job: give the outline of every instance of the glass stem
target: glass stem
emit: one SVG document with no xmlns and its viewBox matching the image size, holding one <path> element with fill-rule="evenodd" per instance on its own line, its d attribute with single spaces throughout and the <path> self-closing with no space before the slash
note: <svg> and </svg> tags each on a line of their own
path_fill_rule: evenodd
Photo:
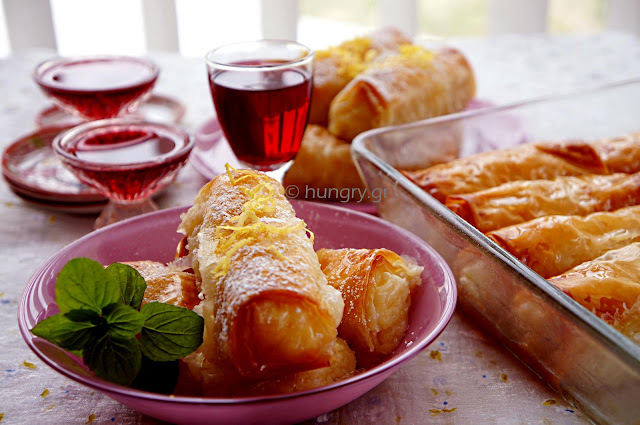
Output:
<svg viewBox="0 0 640 425">
<path fill-rule="evenodd" d="M 138 201 L 130 202 L 121 202 L 113 200 L 110 200 L 94 224 L 94 229 L 98 229 L 113 223 L 142 214 L 158 210 L 157 205 L 153 202 L 151 198 L 146 198 Z"/>
</svg>

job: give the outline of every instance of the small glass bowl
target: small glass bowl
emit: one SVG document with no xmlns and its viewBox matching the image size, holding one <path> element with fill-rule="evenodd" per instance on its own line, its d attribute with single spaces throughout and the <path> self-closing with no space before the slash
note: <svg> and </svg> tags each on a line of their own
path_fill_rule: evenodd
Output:
<svg viewBox="0 0 640 425">
<path fill-rule="evenodd" d="M 121 119 L 112 119 L 89 122 L 75 127 L 57 136 L 52 145 L 55 153 L 60 159 L 83 183 L 96 189 L 110 200 L 93 227 L 99 228 L 117 221 L 157 209 L 150 197 L 153 193 L 171 183 L 179 169 L 185 164 L 194 145 L 193 139 L 183 130 L 177 127 L 164 124 Z"/>
</svg>

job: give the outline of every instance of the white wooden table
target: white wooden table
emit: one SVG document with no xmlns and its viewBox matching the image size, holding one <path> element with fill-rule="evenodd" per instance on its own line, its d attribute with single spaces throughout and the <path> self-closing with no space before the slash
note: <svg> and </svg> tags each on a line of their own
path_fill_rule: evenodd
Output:
<svg viewBox="0 0 640 425">
<path fill-rule="evenodd" d="M 432 345 L 379 386 L 350 404 L 316 419 L 316 423 L 400 423 L 473 424 L 480 423 L 575 424 L 586 423 L 586 419 L 555 394 L 509 354 L 486 338 L 460 314 L 456 314 L 448 327 Z M 76 384 L 49 369 L 27 348 L 18 331 L 17 308 L 23 287 L 37 267 L 60 248 L 90 231 L 94 218 L 53 213 L 28 207 L 2 182 L 0 188 L 0 422 L 8 424 L 75 424 L 96 423 L 145 424 L 158 423 L 96 392 Z M 496 103 L 503 103 L 554 92 L 640 75 L 640 39 L 620 34 L 605 34 L 598 36 L 551 37 L 547 36 L 508 36 L 453 41 L 471 58 L 478 78 L 478 97 Z M 36 63 L 49 56 L 49 52 L 34 52 L 0 61 L 0 147 L 4 148 L 15 139 L 35 129 L 34 119 L 38 111 L 49 104 L 30 79 L 30 71 Z M 187 104 L 187 113 L 182 124 L 192 131 L 213 114 L 203 60 L 187 60 L 171 55 L 156 55 L 155 59 L 163 69 L 155 92 L 177 97 Z M 198 189 L 206 181 L 188 165 L 166 193 L 157 200 L 162 208 L 190 204 Z"/>
</svg>

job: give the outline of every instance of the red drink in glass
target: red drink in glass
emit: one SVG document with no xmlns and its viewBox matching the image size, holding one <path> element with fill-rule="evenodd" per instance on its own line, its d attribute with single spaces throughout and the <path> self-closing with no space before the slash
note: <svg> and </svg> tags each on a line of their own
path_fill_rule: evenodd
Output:
<svg viewBox="0 0 640 425">
<path fill-rule="evenodd" d="M 104 57 L 72 59 L 64 58 L 43 63 L 34 70 L 34 79 L 49 98 L 62 108 L 87 120 L 112 118 L 124 115 L 135 106 L 150 92 L 158 77 L 159 69 L 152 63 L 141 59 L 125 56 L 110 56 Z"/>
<path fill-rule="evenodd" d="M 66 166 L 84 183 L 95 188 L 111 200 L 95 224 L 97 228 L 120 219 L 157 209 L 148 197 L 171 182 L 177 172 L 186 162 L 194 144 L 188 134 L 178 128 L 163 124 L 139 122 L 121 119 L 95 121 L 83 124 L 57 136 L 53 142 L 54 151 Z"/>
<path fill-rule="evenodd" d="M 308 119 L 308 112 L 311 90 L 311 76 L 300 70 L 289 70 L 267 71 L 251 73 L 228 71 L 221 71 L 210 78 L 211 92 L 220 124 L 235 154 L 239 160 L 257 167 L 269 169 L 273 165 L 284 163 L 294 158 L 300 148 L 300 144 Z M 257 65 L 269 65 L 268 61 L 250 63 Z"/>
<path fill-rule="evenodd" d="M 255 42 L 232 44 L 211 51 L 207 56 L 210 90 L 221 127 L 236 157 L 243 163 L 253 168 L 264 171 L 276 170 L 290 163 L 299 150 L 308 119 L 312 80 L 313 53 L 310 49 L 295 42 L 271 40 L 263 40 Z"/>
</svg>

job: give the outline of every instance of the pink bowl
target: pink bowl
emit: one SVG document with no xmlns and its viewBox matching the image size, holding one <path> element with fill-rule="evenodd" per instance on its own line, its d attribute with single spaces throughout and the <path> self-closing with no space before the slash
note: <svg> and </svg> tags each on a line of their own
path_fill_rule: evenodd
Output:
<svg viewBox="0 0 640 425">
<path fill-rule="evenodd" d="M 456 301 L 456 289 L 452 273 L 441 257 L 423 241 L 407 231 L 373 216 L 342 208 L 302 201 L 291 201 L 298 215 L 316 235 L 315 248 L 388 248 L 398 253 L 412 257 L 425 267 L 422 285 L 418 287 L 412 301 L 409 327 L 405 339 L 387 361 L 362 373 L 334 384 L 303 392 L 263 397 L 223 398 L 172 397 L 138 390 L 114 384 L 95 377 L 76 358 L 72 359 L 66 352 L 31 334 L 29 330 L 40 320 L 56 309 L 54 287 L 57 273 L 68 260 L 79 256 L 90 257 L 104 264 L 120 261 L 144 260 L 171 261 L 180 237 L 176 230 L 185 207 L 172 208 L 123 221 L 91 233 L 72 243 L 47 260 L 35 273 L 26 286 L 19 306 L 18 319 L 20 330 L 28 346 L 46 363 L 60 373 L 80 383 L 103 392 L 112 398 L 136 410 L 159 419 L 175 423 L 195 424 L 206 423 L 235 424 L 293 423 L 312 418 L 346 404 L 378 385 L 399 367 L 417 354 L 436 338 L 450 320 Z"/>
</svg>

